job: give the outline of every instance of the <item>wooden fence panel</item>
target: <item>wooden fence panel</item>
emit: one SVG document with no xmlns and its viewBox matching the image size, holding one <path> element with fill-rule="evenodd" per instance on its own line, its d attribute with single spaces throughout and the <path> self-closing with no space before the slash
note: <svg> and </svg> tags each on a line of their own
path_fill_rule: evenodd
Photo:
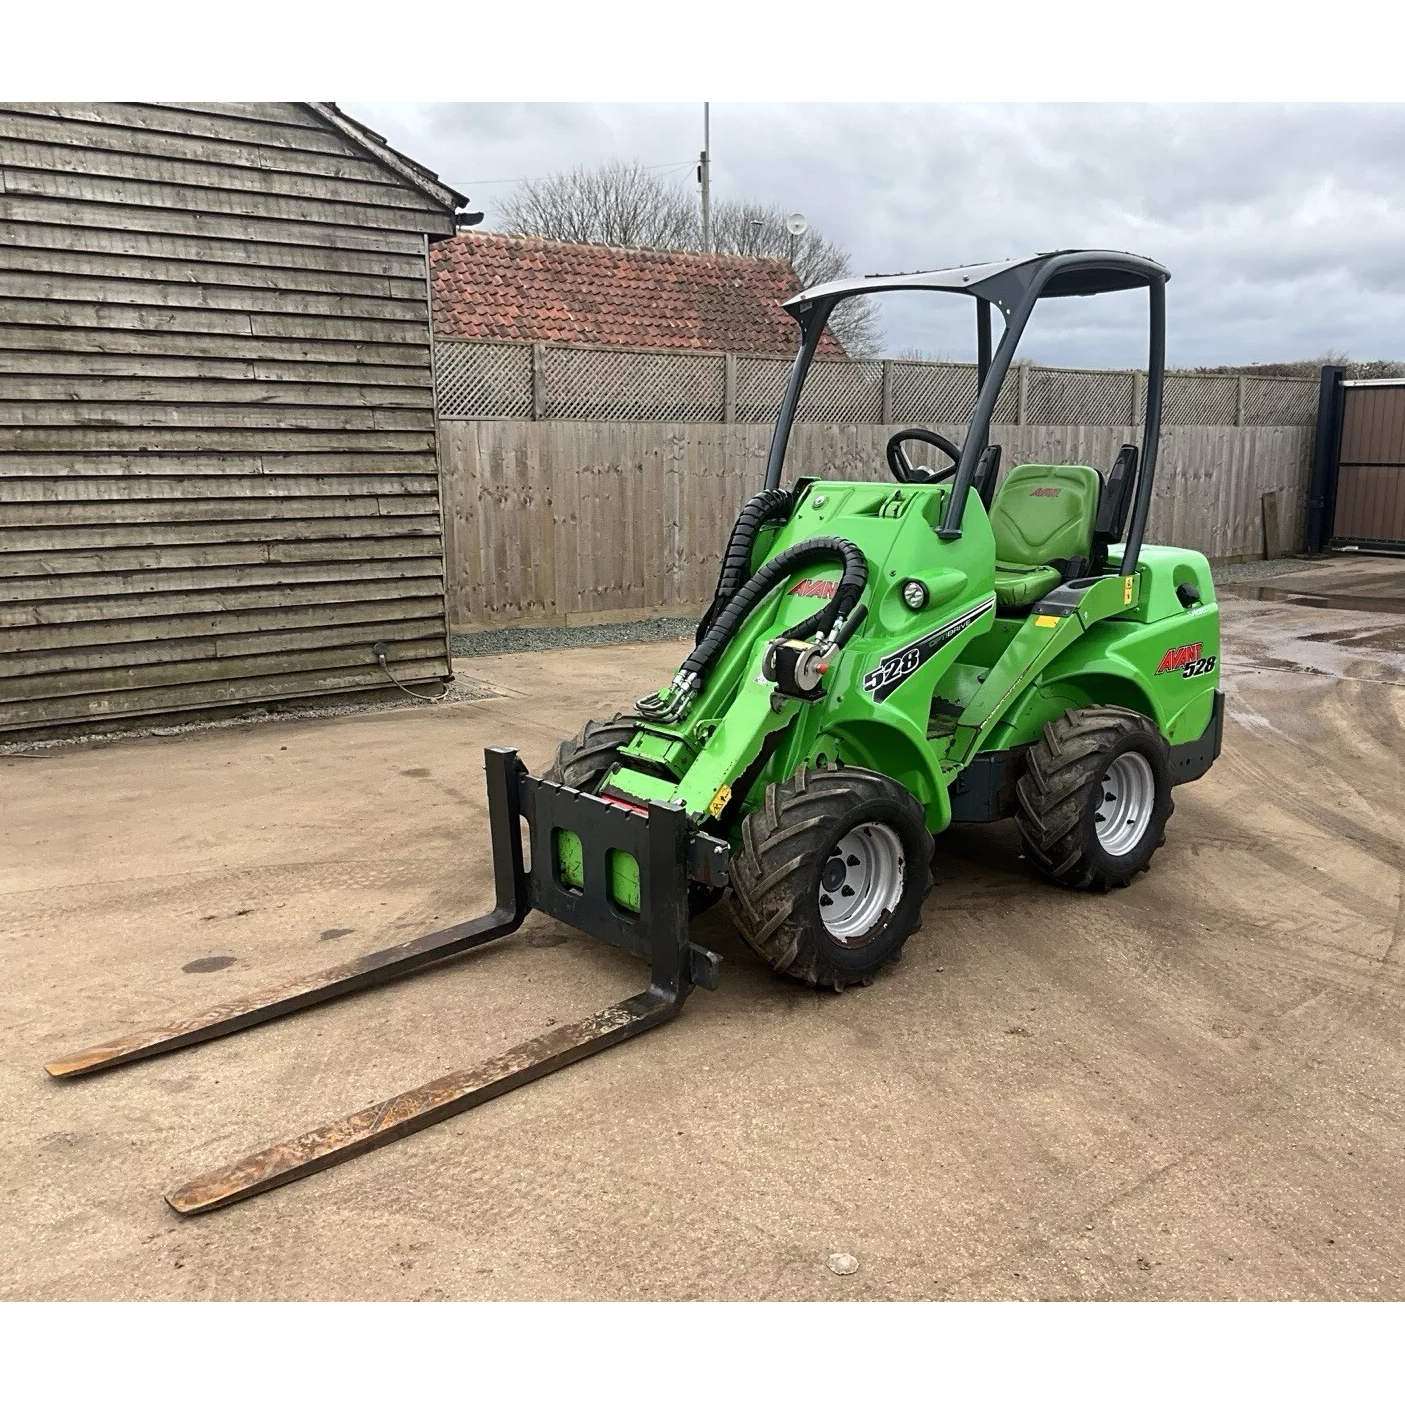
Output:
<svg viewBox="0 0 1405 1405">
<path fill-rule="evenodd" d="M 450 627 L 456 631 L 519 624 L 559 624 L 698 614 L 710 598 L 727 534 L 744 501 L 761 486 L 770 432 L 765 425 L 497 420 L 440 422 Z M 1311 430 L 1298 427 L 1171 426 L 1164 432 L 1147 539 L 1193 548 L 1216 560 L 1253 558 L 1263 554 L 1263 495 L 1277 493 L 1278 533 L 1288 545 L 1301 541 Z M 788 481 L 803 475 L 881 481 L 887 478 L 883 449 L 895 426 L 797 424 L 788 455 Z M 1122 444 L 1139 438 L 1132 426 L 999 426 L 994 438 L 1004 446 L 1004 464 L 1084 462 L 1106 470 Z M 934 425 L 938 431 L 959 439 L 965 426 Z"/>
</svg>

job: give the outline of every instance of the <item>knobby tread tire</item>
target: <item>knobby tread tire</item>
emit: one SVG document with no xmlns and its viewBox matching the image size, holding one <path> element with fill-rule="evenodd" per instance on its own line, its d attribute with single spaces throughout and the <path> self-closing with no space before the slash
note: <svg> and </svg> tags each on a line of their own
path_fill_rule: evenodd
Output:
<svg viewBox="0 0 1405 1405">
<path fill-rule="evenodd" d="M 1153 852 L 1165 843 L 1165 825 L 1173 811 L 1168 747 L 1154 723 L 1144 715 L 1121 707 L 1095 706 L 1070 710 L 1045 725 L 1041 737 L 1027 752 L 1024 771 L 1017 784 L 1018 808 L 1016 818 L 1026 859 L 1045 877 L 1065 887 L 1103 892 L 1128 885 L 1136 873 L 1148 870 Z M 1142 842 L 1126 856 L 1110 857 L 1097 841 L 1094 815 L 1101 797 L 1101 781 L 1114 757 L 1135 748 L 1151 762 L 1157 792 L 1151 820 Z"/>
<path fill-rule="evenodd" d="M 747 944 L 776 971 L 809 985 L 838 988 L 871 980 L 873 972 L 898 955 L 904 942 L 920 921 L 921 904 L 932 884 L 930 865 L 934 844 L 921 806 L 905 788 L 884 775 L 863 769 L 830 765 L 819 769 L 802 766 L 788 779 L 768 786 L 761 806 L 742 820 L 741 843 L 732 856 L 730 906 L 735 923 Z M 905 888 L 894 912 L 885 917 L 881 930 L 862 946 L 845 949 L 830 936 L 819 915 L 818 890 L 820 870 L 838 838 L 866 818 L 882 821 L 897 831 L 905 847 Z"/>
<path fill-rule="evenodd" d="M 640 718 L 634 714 L 615 713 L 610 719 L 588 721 L 577 736 L 560 741 L 552 764 L 542 773 L 542 779 L 593 793 L 606 774 L 619 758 L 619 750 L 633 739 Z"/>
</svg>

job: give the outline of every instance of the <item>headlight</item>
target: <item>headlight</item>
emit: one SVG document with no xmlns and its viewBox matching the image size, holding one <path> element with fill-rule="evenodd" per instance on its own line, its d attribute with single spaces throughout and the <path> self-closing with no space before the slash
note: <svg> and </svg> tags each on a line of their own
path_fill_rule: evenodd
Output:
<svg viewBox="0 0 1405 1405">
<path fill-rule="evenodd" d="M 903 601 L 912 611 L 919 611 L 925 607 L 929 597 L 927 589 L 921 581 L 910 579 L 903 584 L 901 593 Z"/>
</svg>

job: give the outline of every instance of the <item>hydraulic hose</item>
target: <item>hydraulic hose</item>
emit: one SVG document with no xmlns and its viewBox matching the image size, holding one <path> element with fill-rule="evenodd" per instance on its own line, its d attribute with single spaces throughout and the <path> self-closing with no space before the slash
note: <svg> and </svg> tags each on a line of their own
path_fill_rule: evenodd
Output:
<svg viewBox="0 0 1405 1405">
<path fill-rule="evenodd" d="M 860 548 L 845 539 L 827 536 L 800 541 L 766 562 L 730 599 L 680 669 L 680 674 L 693 674 L 701 681 L 749 613 L 778 585 L 801 567 L 837 559 L 843 564 L 843 573 L 835 594 L 821 610 L 786 631 L 779 637 L 796 640 L 812 634 L 829 632 L 838 618 L 849 615 L 861 596 L 867 581 L 867 562 Z"/>
<path fill-rule="evenodd" d="M 725 606 L 747 580 L 750 570 L 750 559 L 757 532 L 766 522 L 787 520 L 793 507 L 793 497 L 789 490 L 778 488 L 762 490 L 745 504 L 734 525 L 726 547 L 713 601 L 700 620 L 694 642 L 700 644 Z"/>
</svg>

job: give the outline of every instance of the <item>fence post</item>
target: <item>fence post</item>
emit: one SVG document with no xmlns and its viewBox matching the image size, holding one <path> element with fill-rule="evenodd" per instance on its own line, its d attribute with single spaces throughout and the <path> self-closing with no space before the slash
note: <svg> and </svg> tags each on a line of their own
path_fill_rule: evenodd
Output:
<svg viewBox="0 0 1405 1405">
<path fill-rule="evenodd" d="M 735 352 L 725 352 L 723 359 L 723 390 L 722 423 L 733 424 L 736 420 L 737 378 L 737 360 Z"/>
<path fill-rule="evenodd" d="M 878 423 L 882 425 L 893 424 L 893 363 L 887 359 L 881 362 L 881 384 L 879 418 Z"/>
<path fill-rule="evenodd" d="M 1246 382 L 1246 377 L 1240 374 L 1237 378 L 1236 395 L 1236 415 L 1235 422 L 1236 426 L 1241 427 L 1245 424 Z"/>
<path fill-rule="evenodd" d="M 1028 417 L 1029 365 L 1021 365 L 1018 369 L 1017 385 L 1018 389 L 1018 396 L 1016 424 L 1020 426 L 1026 425 Z"/>
<path fill-rule="evenodd" d="M 533 342 L 531 353 L 531 393 L 532 405 L 531 416 L 533 420 L 545 420 L 547 406 L 546 389 L 545 344 Z"/>
<path fill-rule="evenodd" d="M 1305 519 L 1304 549 L 1311 554 L 1323 551 L 1332 537 L 1344 406 L 1344 366 L 1324 365 L 1320 372 L 1318 408 L 1315 424 Z"/>
<path fill-rule="evenodd" d="M 1135 369 L 1132 373 L 1132 393 L 1130 426 L 1134 427 L 1143 423 L 1144 408 L 1145 378 L 1145 372 Z"/>
</svg>

